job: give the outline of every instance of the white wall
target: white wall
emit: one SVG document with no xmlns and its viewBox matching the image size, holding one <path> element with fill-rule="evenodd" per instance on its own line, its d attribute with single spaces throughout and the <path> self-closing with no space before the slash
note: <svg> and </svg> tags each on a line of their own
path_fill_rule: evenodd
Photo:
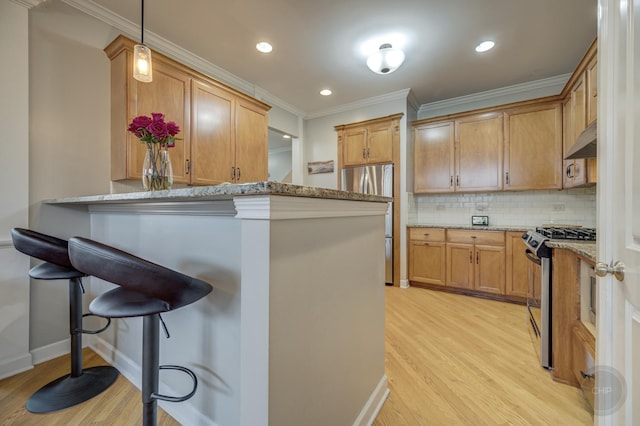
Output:
<svg viewBox="0 0 640 426">
<path fill-rule="evenodd" d="M 30 10 L 30 54 L 29 78 L 30 86 L 29 129 L 30 133 L 29 152 L 29 227 L 44 232 L 53 232 L 42 225 L 41 200 L 54 198 L 105 193 L 109 193 L 110 145 L 110 62 L 102 50 L 115 35 L 112 28 L 60 2 L 52 2 Z M 30 346 L 34 350 L 68 338 L 68 286 L 66 281 L 40 281 L 32 280 Z M 77 223 L 75 228 L 62 238 L 85 233 L 87 224 Z"/>
<path fill-rule="evenodd" d="M 336 189 L 338 180 L 337 147 L 337 133 L 333 126 L 368 120 L 398 113 L 406 113 L 406 92 L 403 92 L 377 103 L 369 102 L 365 104 L 354 104 L 352 109 L 342 108 L 340 112 L 320 117 L 305 120 L 304 127 L 304 166 L 306 171 L 306 162 L 333 160 L 335 165 L 334 172 L 310 175 L 305 172 L 304 179 L 304 185 Z M 401 127 L 400 144 L 406 144 L 406 114 L 401 121 Z"/>
<path fill-rule="evenodd" d="M 564 224 L 596 227 L 596 187 L 564 190 L 482 193 L 427 195 L 416 195 L 410 198 L 409 223 L 415 224 L 444 225 L 471 225 L 471 215 L 489 215 L 489 224 L 499 226 L 520 226 L 533 227 L 545 224 Z"/>
<path fill-rule="evenodd" d="M 29 258 L 16 251 L 12 246 L 10 232 L 13 227 L 28 227 L 28 188 L 29 182 L 28 145 L 29 109 L 28 103 L 29 85 L 29 66 L 28 11 L 25 7 L 9 1 L 1 1 L 0 6 L 0 53 L 4 59 L 0 81 L 2 129 L 3 136 L 0 140 L 2 151 L 0 158 L 0 196 L 2 200 L 0 204 L 0 379 L 31 367 L 32 363 L 28 342 L 29 334 L 29 281 L 28 276 Z"/>
</svg>

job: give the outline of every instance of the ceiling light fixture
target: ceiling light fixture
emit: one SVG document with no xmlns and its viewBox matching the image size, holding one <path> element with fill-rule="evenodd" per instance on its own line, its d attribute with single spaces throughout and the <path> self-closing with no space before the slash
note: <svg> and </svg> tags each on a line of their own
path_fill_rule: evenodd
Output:
<svg viewBox="0 0 640 426">
<path fill-rule="evenodd" d="M 495 46 L 495 42 L 491 41 L 484 41 L 479 44 L 475 47 L 475 51 L 479 53 L 482 53 L 487 51 L 491 49 Z"/>
<path fill-rule="evenodd" d="M 261 41 L 256 44 L 256 49 L 261 52 L 264 53 L 270 53 L 273 49 L 272 45 L 271 44 L 267 42 Z"/>
<path fill-rule="evenodd" d="M 403 51 L 392 47 L 390 43 L 385 43 L 380 46 L 379 50 L 369 56 L 366 62 L 368 67 L 374 72 L 380 74 L 387 74 L 391 73 L 401 66 L 405 59 L 405 55 Z"/>
<path fill-rule="evenodd" d="M 136 80 L 143 82 L 152 82 L 152 73 L 151 50 L 144 45 L 144 0 L 141 0 L 141 43 L 134 46 L 133 63 L 133 75 Z"/>
<path fill-rule="evenodd" d="M 320 94 L 324 96 L 328 96 L 332 94 L 332 91 L 329 89 L 324 89 L 320 91 Z"/>
</svg>

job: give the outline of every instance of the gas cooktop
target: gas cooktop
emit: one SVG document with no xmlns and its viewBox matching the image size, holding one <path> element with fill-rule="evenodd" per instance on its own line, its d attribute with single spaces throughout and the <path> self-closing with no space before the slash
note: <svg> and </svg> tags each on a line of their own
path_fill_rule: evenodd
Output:
<svg viewBox="0 0 640 426">
<path fill-rule="evenodd" d="M 535 232 L 549 239 L 575 240 L 592 241 L 596 240 L 596 228 L 568 227 L 556 227 L 545 226 L 541 227 L 537 227 Z"/>
</svg>

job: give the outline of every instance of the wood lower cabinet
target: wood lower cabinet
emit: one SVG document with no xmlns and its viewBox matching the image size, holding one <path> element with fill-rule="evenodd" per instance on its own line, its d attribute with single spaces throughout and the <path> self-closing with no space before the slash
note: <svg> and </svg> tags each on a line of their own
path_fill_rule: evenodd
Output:
<svg viewBox="0 0 640 426">
<path fill-rule="evenodd" d="M 156 52 L 153 56 L 153 82 L 141 83 L 132 78 L 133 41 L 120 35 L 104 50 L 111 62 L 111 180 L 140 179 L 145 149 L 145 145 L 126 129 L 133 118 L 139 115 L 148 115 L 152 112 L 164 113 L 167 120 L 174 121 L 182 128 L 175 146 L 169 151 L 174 175 L 174 182 L 198 185 L 210 185 L 225 182 L 235 183 L 268 180 L 267 130 L 267 112 L 271 107 L 214 80 Z"/>
<path fill-rule="evenodd" d="M 595 338 L 581 323 L 574 325 L 572 337 L 573 367 L 573 373 L 584 396 L 593 411 L 594 405 L 595 372 L 596 346 Z"/>
<path fill-rule="evenodd" d="M 416 282 L 444 286 L 446 283 L 446 254 L 445 229 L 421 228 L 409 228 L 409 280 Z"/>
<path fill-rule="evenodd" d="M 447 286 L 476 290 L 477 291 L 504 295 L 505 287 L 505 236 L 503 231 L 481 231 L 453 230 L 449 229 L 447 233 Z"/>
<path fill-rule="evenodd" d="M 506 272 L 505 295 L 526 299 L 529 286 L 530 272 L 530 266 L 536 266 L 525 255 L 526 246 L 522 238 L 523 232 L 505 232 L 506 242 Z"/>
</svg>

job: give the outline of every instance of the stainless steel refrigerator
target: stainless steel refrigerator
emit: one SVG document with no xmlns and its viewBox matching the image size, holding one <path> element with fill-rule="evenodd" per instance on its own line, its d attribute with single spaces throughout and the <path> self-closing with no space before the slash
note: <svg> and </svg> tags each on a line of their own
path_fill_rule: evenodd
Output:
<svg viewBox="0 0 640 426">
<path fill-rule="evenodd" d="M 380 195 L 389 197 L 393 197 L 393 164 L 349 167 L 342 169 L 342 190 L 368 194 Z M 393 203 L 390 201 L 385 219 L 385 280 L 386 284 L 393 284 Z"/>
</svg>

